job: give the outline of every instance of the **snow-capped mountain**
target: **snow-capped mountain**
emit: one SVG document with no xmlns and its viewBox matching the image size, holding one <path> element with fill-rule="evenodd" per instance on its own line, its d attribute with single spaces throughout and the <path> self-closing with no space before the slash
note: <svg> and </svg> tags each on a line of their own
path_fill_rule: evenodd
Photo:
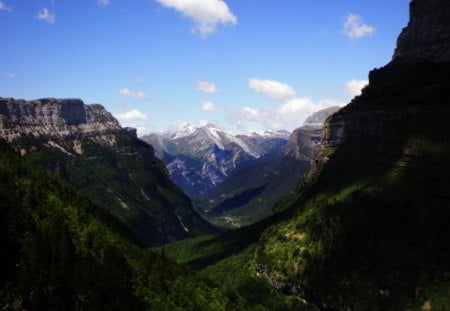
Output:
<svg viewBox="0 0 450 311">
<path fill-rule="evenodd" d="M 188 123 L 168 130 L 161 135 L 162 136 L 172 139 L 175 139 L 184 137 L 188 136 L 193 133 L 196 129 L 196 127 L 192 126 L 192 125 Z"/>
<path fill-rule="evenodd" d="M 188 194 L 195 197 L 215 187 L 228 177 L 232 172 L 253 160 L 281 151 L 288 141 L 289 133 L 285 131 L 254 133 L 250 135 L 234 135 L 221 129 L 212 123 L 197 128 L 187 124 L 161 134 L 153 134 L 147 135 L 141 138 L 153 145 L 156 153 L 165 163 L 172 179 L 176 183 Z"/>
</svg>

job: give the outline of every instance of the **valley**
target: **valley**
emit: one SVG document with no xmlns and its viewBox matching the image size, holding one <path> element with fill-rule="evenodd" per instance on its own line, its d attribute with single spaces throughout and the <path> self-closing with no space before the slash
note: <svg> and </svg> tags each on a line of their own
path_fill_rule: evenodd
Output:
<svg viewBox="0 0 450 311">
<path fill-rule="evenodd" d="M 400 33 L 390 62 L 368 72 L 368 81 L 352 81 L 361 86 L 347 105 L 334 106 L 338 102 L 308 98 L 280 81 L 250 78 L 247 87 L 262 96 L 258 108 L 248 105 L 238 111 L 221 105 L 220 96 L 237 90 L 231 86 L 219 88 L 212 82 L 198 79 L 196 89 L 203 113 L 214 116 L 222 113 L 242 132 L 227 130 L 213 122 L 185 123 L 166 131 L 144 130 L 140 122 L 158 122 L 156 113 L 177 110 L 156 96 L 145 102 L 147 94 L 138 89 L 145 79 L 134 77 L 136 89 L 121 88 L 119 94 L 141 107 L 150 102 L 155 115 L 147 115 L 136 109 L 114 114 L 102 104 L 88 104 L 77 98 L 20 99 L 0 96 L 0 239 L 3 249 L 0 253 L 0 309 L 5 310 L 227 310 L 250 311 L 408 310 L 441 311 L 450 309 L 450 2 L 446 0 L 413 0 L 409 3 L 409 22 Z M 182 12 L 184 19 L 195 21 L 190 33 L 178 38 L 184 44 L 194 34 L 205 48 L 230 34 L 222 32 L 213 40 L 205 39 L 222 23 L 235 28 L 237 21 L 224 0 L 207 2 L 222 13 L 217 21 L 212 20 L 203 1 L 160 1 L 156 4 Z M 340 36 L 377 36 L 382 30 L 363 23 L 359 16 L 350 14 Z M 243 123 L 264 125 L 271 130 L 245 132 Z M 55 24 L 47 8 L 34 19 Z M 0 0 L 0 14 L 15 14 L 15 10 Z M 170 85 L 170 94 L 184 89 L 183 81 L 176 90 L 163 74 L 158 79 Z M 104 11 L 116 3 L 98 1 L 97 6 Z M 288 131 L 279 129 L 298 120 L 302 120 Z M 326 38 L 328 32 L 323 30 L 313 38 Z M 168 66 L 164 71 L 189 73 Z M 192 112 L 181 109 L 176 112 L 187 117 Z M 185 48 L 169 52 L 190 54 Z M 115 102 L 113 109 L 130 106 Z M 277 100 L 279 107 L 266 108 Z M 158 7 L 158 19 L 165 13 Z M 199 22 L 205 13 L 210 19 Z M 176 45 L 163 40 L 159 44 Z"/>
</svg>

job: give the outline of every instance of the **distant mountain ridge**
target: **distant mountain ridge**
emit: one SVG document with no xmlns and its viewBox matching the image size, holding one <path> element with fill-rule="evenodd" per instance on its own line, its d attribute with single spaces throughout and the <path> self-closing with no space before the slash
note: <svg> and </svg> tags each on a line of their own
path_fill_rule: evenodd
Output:
<svg viewBox="0 0 450 311">
<path fill-rule="evenodd" d="M 200 127 L 194 127 L 188 124 L 176 129 L 160 134 L 152 133 L 141 138 L 155 147 L 156 155 L 161 158 L 167 167 L 172 180 L 182 188 L 188 195 L 196 197 L 215 187 L 222 182 L 236 170 L 251 161 L 280 150 L 287 144 L 289 133 L 285 131 L 267 132 L 260 134 L 254 133 L 250 135 L 233 135 L 210 123 Z"/>
<path fill-rule="evenodd" d="M 201 233 L 207 233 L 214 229 L 195 212 L 189 199 L 170 181 L 166 169 L 161 161 L 155 157 L 153 147 L 136 138 L 136 130 L 129 128 L 122 128 L 117 120 L 100 104 L 86 105 L 80 99 L 62 99 L 48 98 L 30 101 L 0 98 L 0 138 L 4 139 L 29 160 L 38 165 L 64 178 L 99 204 L 109 208 L 113 212 L 127 222 L 143 243 L 153 245 L 181 239 Z"/>
</svg>

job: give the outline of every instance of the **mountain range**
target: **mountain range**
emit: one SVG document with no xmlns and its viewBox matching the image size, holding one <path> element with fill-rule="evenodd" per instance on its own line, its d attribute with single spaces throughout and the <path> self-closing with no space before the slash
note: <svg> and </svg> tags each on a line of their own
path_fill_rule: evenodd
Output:
<svg viewBox="0 0 450 311">
<path fill-rule="evenodd" d="M 285 131 L 267 132 L 260 134 L 254 133 L 250 135 L 234 135 L 222 130 L 212 123 L 196 128 L 189 124 L 162 134 L 149 134 L 140 138 L 154 146 L 156 153 L 165 164 L 168 169 L 172 181 L 181 187 L 184 192 L 192 197 L 199 197 L 209 190 L 214 188 L 222 182 L 236 170 L 255 160 L 279 151 L 283 146 L 287 144 L 289 133 Z"/>
</svg>

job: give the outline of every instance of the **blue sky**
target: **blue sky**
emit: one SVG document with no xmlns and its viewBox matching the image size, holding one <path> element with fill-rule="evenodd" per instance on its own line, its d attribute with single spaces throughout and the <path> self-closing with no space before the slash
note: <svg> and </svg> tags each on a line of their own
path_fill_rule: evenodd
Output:
<svg viewBox="0 0 450 311">
<path fill-rule="evenodd" d="M 408 20 L 408 0 L 189 0 L 0 0 L 0 96 L 30 99 L 46 97 L 78 97 L 89 103 L 101 103 L 119 119 L 122 125 L 138 127 L 140 133 L 164 130 L 171 126 L 187 122 L 196 125 L 210 121 L 235 132 L 272 129 L 294 129 L 302 124 L 308 114 L 331 105 L 345 105 L 365 83 L 369 71 L 390 61 L 398 35 Z"/>
</svg>

